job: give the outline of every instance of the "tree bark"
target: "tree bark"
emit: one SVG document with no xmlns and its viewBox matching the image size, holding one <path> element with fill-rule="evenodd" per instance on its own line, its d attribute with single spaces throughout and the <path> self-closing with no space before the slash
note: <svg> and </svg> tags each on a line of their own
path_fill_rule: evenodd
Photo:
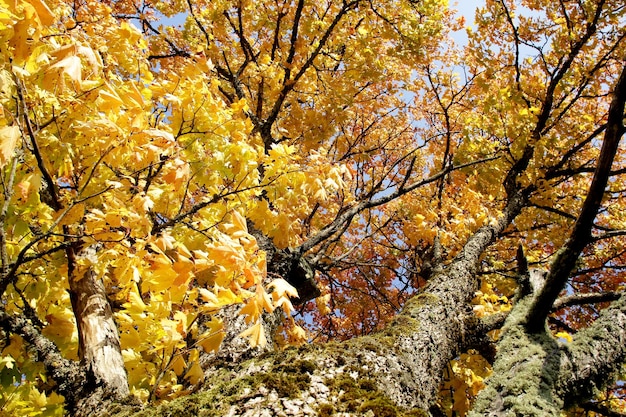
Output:
<svg viewBox="0 0 626 417">
<path fill-rule="evenodd" d="M 398 317 L 382 332 L 341 343 L 331 343 L 273 352 L 238 363 L 231 363 L 213 371 L 200 392 L 157 407 L 142 409 L 130 406 L 114 405 L 100 415 L 145 417 L 152 416 L 331 416 L 407 416 L 436 415 L 432 408 L 439 386 L 443 366 L 456 355 L 464 338 L 471 337 L 462 305 L 447 302 L 437 296 L 445 279 L 457 280 L 453 274 L 442 274 L 438 283 L 432 284 L 429 291 L 411 300 Z M 593 325 L 576 336 L 571 344 L 559 342 L 547 333 L 529 333 L 524 330 L 523 319 L 533 300 L 530 296 L 520 300 L 505 323 L 505 335 L 499 343 L 499 355 L 494 368 L 494 376 L 475 404 L 470 416 L 558 416 L 561 409 L 582 402 L 618 369 L 626 356 L 626 296 L 604 311 Z"/>
<path fill-rule="evenodd" d="M 623 119 L 626 100 L 626 67 L 623 67 L 612 96 L 604 139 L 592 182 L 580 213 L 568 239 L 555 256 L 546 279 L 518 302 L 504 324 L 502 340 L 498 344 L 499 353 L 493 368 L 493 376 L 487 381 L 487 388 L 481 392 L 471 416 L 558 416 L 565 405 L 590 398 L 594 388 L 609 379 L 617 364 L 621 364 L 626 356 L 624 323 L 626 303 L 623 295 L 591 326 L 579 333 L 571 345 L 563 345 L 552 336 L 546 325 L 546 319 L 558 296 L 565 286 L 572 270 L 583 249 L 591 241 L 593 224 L 602 202 L 619 142 L 624 132 Z M 527 276 L 522 279 L 527 280 L 532 277 Z"/>
<path fill-rule="evenodd" d="M 529 296 L 518 303 L 510 314 L 503 328 L 503 335 L 498 344 L 498 354 L 493 369 L 493 375 L 488 379 L 486 388 L 480 393 L 469 417 L 488 416 L 558 416 L 564 408 L 578 404 L 590 398 L 596 388 L 600 388 L 610 380 L 626 358 L 626 296 L 622 297 L 602 312 L 600 316 L 592 325 L 575 335 L 571 343 L 561 342 L 554 338 L 545 326 L 543 331 L 528 332 L 524 326 L 535 297 Z"/>
<path fill-rule="evenodd" d="M 34 326 L 26 317 L 11 315 L 0 309 L 0 326 L 3 330 L 19 335 L 34 348 L 45 367 L 49 377 L 55 381 L 57 385 L 58 392 L 65 397 L 69 405 L 78 402 L 81 398 L 81 392 L 87 381 L 86 375 L 84 371 L 77 363 L 64 358 L 56 345 L 41 334 L 39 329 Z"/>
<path fill-rule="evenodd" d="M 161 408 L 163 415 L 197 416 L 201 409 L 208 415 L 254 416 L 293 415 L 329 415 L 333 413 L 361 416 L 371 410 L 376 415 L 395 415 L 410 412 L 416 415 L 427 415 L 435 402 L 447 363 L 460 353 L 477 328 L 470 304 L 478 285 L 476 270 L 481 254 L 508 225 L 519 212 L 525 199 L 518 193 L 511 197 L 500 221 L 481 228 L 469 239 L 463 249 L 449 265 L 434 275 L 422 293 L 408 301 L 399 315 L 382 332 L 341 343 L 331 343 L 273 352 L 239 363 L 226 363 L 208 376 L 202 393 L 175 401 Z M 161 411 L 149 409 L 137 415 L 158 415 Z"/>
<path fill-rule="evenodd" d="M 119 335 L 106 294 L 103 283 L 91 267 L 77 267 L 77 257 L 89 257 L 96 249 L 92 247 L 84 249 L 77 255 L 73 246 L 68 251 L 68 271 L 71 302 L 77 325 L 79 340 L 79 356 L 81 367 L 86 371 L 88 383 L 81 389 L 81 394 L 75 403 L 69 403 L 68 408 L 77 416 L 86 415 L 93 415 L 94 408 L 105 399 L 120 400 L 129 396 L 128 380 L 121 351 Z"/>
</svg>

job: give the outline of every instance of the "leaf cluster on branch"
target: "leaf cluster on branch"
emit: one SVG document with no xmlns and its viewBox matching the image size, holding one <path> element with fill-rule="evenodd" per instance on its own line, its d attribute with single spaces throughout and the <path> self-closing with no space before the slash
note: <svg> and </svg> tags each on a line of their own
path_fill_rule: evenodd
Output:
<svg viewBox="0 0 626 417">
<path fill-rule="evenodd" d="M 280 398 L 302 393 L 352 396 L 334 410 L 319 406 L 322 413 L 417 412 L 445 415 L 515 412 L 519 415 L 578 415 L 581 409 L 600 415 L 620 415 L 626 408 L 620 386 L 608 388 L 624 360 L 624 271 L 626 267 L 626 157 L 623 144 L 626 91 L 626 9 L 621 1 L 487 0 L 469 28 L 443 0 L 179 0 L 167 2 L 112 0 L 18 0 L 0 3 L 0 411 L 14 414 L 53 415 L 66 411 L 80 416 L 108 402 L 131 397 L 138 406 L 166 403 L 206 389 L 226 371 L 248 388 L 233 405 L 223 389 L 213 408 L 225 413 L 247 410 L 265 390 Z M 296 346 L 301 357 L 291 364 L 268 361 Z M 321 381 L 314 350 L 336 379 Z M 450 34 L 466 29 L 468 46 L 455 46 Z M 358 366 L 353 380 L 344 379 L 347 366 Z M 290 394 L 280 384 L 290 382 L 299 388 Z M 521 377 L 510 374 L 518 366 L 528 370 Z M 260 354 L 262 364 L 242 365 Z M 336 345 L 346 352 L 337 360 Z"/>
</svg>

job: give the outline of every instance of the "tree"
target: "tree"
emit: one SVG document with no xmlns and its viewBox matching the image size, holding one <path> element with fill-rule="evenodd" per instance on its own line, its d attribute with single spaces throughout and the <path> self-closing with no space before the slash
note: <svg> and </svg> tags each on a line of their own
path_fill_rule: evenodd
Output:
<svg viewBox="0 0 626 417">
<path fill-rule="evenodd" d="M 18 0 L 0 3 L 0 70 L 2 201 L 0 216 L 0 375 L 2 412 L 10 414 L 137 415 L 506 415 L 623 415 L 625 406 L 620 374 L 626 355 L 626 299 L 623 294 L 626 259 L 624 117 L 626 94 L 626 9 L 621 0 L 485 2 L 462 50 L 449 37 L 465 26 L 444 1 L 383 0 L 133 2 L 125 1 Z"/>
</svg>

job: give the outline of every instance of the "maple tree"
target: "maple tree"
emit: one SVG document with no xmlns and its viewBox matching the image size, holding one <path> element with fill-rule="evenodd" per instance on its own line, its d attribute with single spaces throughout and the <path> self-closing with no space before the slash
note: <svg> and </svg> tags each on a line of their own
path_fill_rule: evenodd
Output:
<svg viewBox="0 0 626 417">
<path fill-rule="evenodd" d="M 626 157 L 622 143 L 626 79 L 626 8 L 621 1 L 488 0 L 478 11 L 465 48 L 455 45 L 450 34 L 466 28 L 444 0 L 277 0 L 257 1 L 0 0 L 0 158 L 2 202 L 0 209 L 0 415 L 75 414 L 206 415 L 476 415 L 618 415 L 626 410 L 621 371 L 626 354 L 626 299 L 623 294 L 626 253 Z"/>
</svg>

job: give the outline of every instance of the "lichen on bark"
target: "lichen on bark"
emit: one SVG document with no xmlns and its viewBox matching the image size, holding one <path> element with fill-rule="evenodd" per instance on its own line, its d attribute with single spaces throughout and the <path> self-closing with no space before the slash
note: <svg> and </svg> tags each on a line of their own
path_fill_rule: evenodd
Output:
<svg viewBox="0 0 626 417">
<path fill-rule="evenodd" d="M 469 416 L 474 417 L 487 415 L 502 416 L 559 416 L 563 406 L 563 400 L 555 393 L 554 381 L 559 372 L 560 360 L 564 347 L 546 330 L 532 334 L 525 330 L 524 322 L 531 300 L 526 299 L 519 302 L 511 313 L 504 328 L 502 337 L 498 344 L 498 352 L 492 375 L 487 381 L 487 386 L 479 395 Z"/>
</svg>

